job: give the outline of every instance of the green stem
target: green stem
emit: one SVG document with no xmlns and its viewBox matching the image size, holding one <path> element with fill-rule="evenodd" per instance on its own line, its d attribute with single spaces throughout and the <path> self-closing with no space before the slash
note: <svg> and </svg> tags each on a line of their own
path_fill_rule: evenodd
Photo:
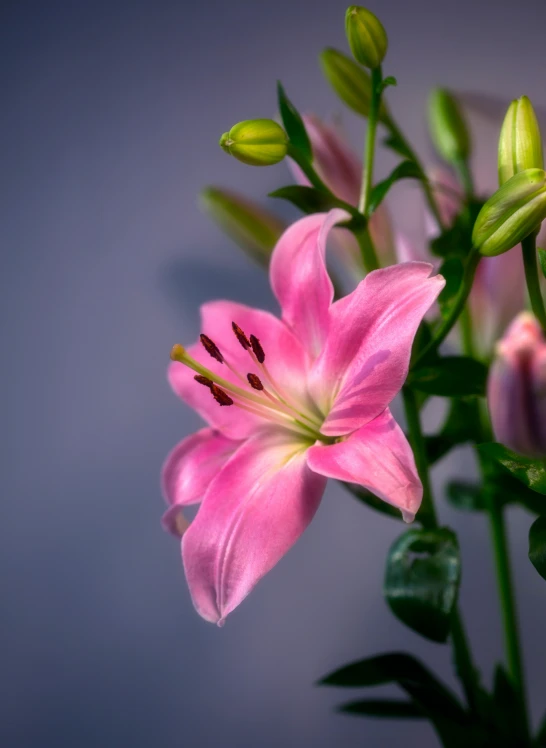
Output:
<svg viewBox="0 0 546 748">
<path fill-rule="evenodd" d="M 423 167 L 416 153 L 394 120 L 389 116 L 385 124 L 389 130 L 392 137 L 400 142 L 403 147 L 405 154 L 408 158 L 416 163 L 423 175 L 423 179 L 421 180 L 421 184 L 427 204 L 436 222 L 440 232 L 444 232 L 445 228 L 429 181 L 426 177 Z"/>
<path fill-rule="evenodd" d="M 468 256 L 461 286 L 448 314 L 441 323 L 437 329 L 433 338 L 426 347 L 422 350 L 413 363 L 414 368 L 418 366 L 429 354 L 437 349 L 447 336 L 457 321 L 463 310 L 471 290 L 476 270 L 481 257 L 477 250 L 473 248 Z"/>
<path fill-rule="evenodd" d="M 371 70 L 371 98 L 365 144 L 362 185 L 358 209 L 364 216 L 368 217 L 370 195 L 373 177 L 373 170 L 375 150 L 375 140 L 381 97 L 381 90 L 382 76 L 381 65 Z"/>
<path fill-rule="evenodd" d="M 468 161 L 462 159 L 456 162 L 455 167 L 463 186 L 465 197 L 469 200 L 473 197 L 474 191 L 474 187 L 473 178 L 469 166 Z"/>
<path fill-rule="evenodd" d="M 361 253 L 363 264 L 366 271 L 369 272 L 378 269 L 380 266 L 375 248 L 370 235 L 367 225 L 365 228 L 359 229 L 355 229 L 353 232 L 358 242 Z"/>
<path fill-rule="evenodd" d="M 531 235 L 522 240 L 522 250 L 526 281 L 532 309 L 534 314 L 540 323 L 543 330 L 546 334 L 546 312 L 541 292 L 537 264 L 536 239 L 536 235 Z"/>
<path fill-rule="evenodd" d="M 288 156 L 300 167 L 311 184 L 317 189 L 324 192 L 331 193 L 329 189 L 319 176 L 313 167 L 299 149 L 289 144 L 288 149 Z"/>
<path fill-rule="evenodd" d="M 418 472 L 423 486 L 423 496 L 422 507 L 418 516 L 424 527 L 437 528 L 438 524 L 430 480 L 428 463 L 420 419 L 419 410 L 415 394 L 408 386 L 404 386 L 402 392 L 410 443 L 412 447 Z M 451 637 L 457 674 L 462 683 L 469 708 L 474 712 L 477 707 L 476 695 L 478 688 L 478 682 L 477 671 L 473 664 L 471 652 L 459 609 L 457 604 L 452 612 L 451 629 Z"/>
</svg>

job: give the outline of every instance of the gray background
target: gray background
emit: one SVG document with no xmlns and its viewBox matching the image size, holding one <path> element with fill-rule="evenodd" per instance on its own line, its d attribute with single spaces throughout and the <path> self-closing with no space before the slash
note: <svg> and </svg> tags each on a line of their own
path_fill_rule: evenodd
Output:
<svg viewBox="0 0 546 748">
<path fill-rule="evenodd" d="M 331 708 L 347 695 L 313 687 L 316 677 L 349 660 L 391 649 L 406 649 L 421 656 L 451 681 L 449 649 L 414 636 L 390 615 L 380 595 L 384 555 L 403 525 L 368 511 L 343 492 L 330 488 L 310 530 L 220 630 L 202 621 L 193 611 L 182 574 L 177 542 L 160 530 L 159 467 L 168 449 L 200 423 L 170 392 L 164 376 L 169 351 L 174 341 L 191 341 L 198 332 L 198 305 L 208 298 L 227 297 L 274 308 L 266 278 L 234 249 L 196 208 L 196 192 L 207 183 L 220 183 L 260 196 L 288 179 L 285 166 L 252 170 L 225 156 L 216 145 L 219 134 L 239 119 L 275 114 L 274 83 L 280 77 L 299 108 L 327 115 L 343 110 L 322 80 L 315 57 L 327 44 L 344 48 L 342 1 L 304 0 L 209 2 L 68 2 L 3 2 L 0 20 L 2 67 L 2 255 L 1 290 L 3 431 L 0 539 L 1 641 L 0 745 L 19 748 L 201 746 L 216 743 L 237 747 L 372 745 L 437 745 L 427 724 L 388 724 L 336 715 Z M 428 88 L 439 83 L 500 97 L 503 108 L 510 98 L 526 92 L 539 107 L 546 104 L 543 55 L 546 6 L 542 0 L 488 1 L 385 0 L 370 4 L 387 26 L 391 45 L 385 71 L 398 77 L 399 87 L 388 92 L 392 106 L 423 155 L 428 154 L 422 112 Z M 460 531 L 464 563 L 463 608 L 486 680 L 502 648 L 486 523 L 481 517 L 454 514 L 441 502 L 441 518 Z M 511 510 L 510 518 L 527 669 L 535 722 L 544 710 L 546 655 L 540 642 L 546 613 L 546 588 L 525 558 L 529 516 Z M 482 125 L 480 163 L 482 187 L 494 174 L 497 124 Z M 469 458 L 461 451 L 442 463 L 440 473 L 469 474 Z M 416 222 L 411 196 L 393 201 L 410 229 Z M 359 149 L 363 125 L 345 112 L 346 126 Z M 381 156 L 379 175 L 393 163 Z"/>
</svg>

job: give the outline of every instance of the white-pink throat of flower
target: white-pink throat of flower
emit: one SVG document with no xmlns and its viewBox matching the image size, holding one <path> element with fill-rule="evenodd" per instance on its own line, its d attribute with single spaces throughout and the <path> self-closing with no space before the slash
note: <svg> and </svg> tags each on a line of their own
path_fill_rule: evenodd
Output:
<svg viewBox="0 0 546 748">
<path fill-rule="evenodd" d="M 252 334 L 248 336 L 236 323 L 232 321 L 232 329 L 238 341 L 249 356 L 249 362 L 256 371 L 242 372 L 233 366 L 214 341 L 204 334 L 200 334 L 200 342 L 211 357 L 228 368 L 244 386 L 237 385 L 204 366 L 190 355 L 183 346 L 176 344 L 171 351 L 171 359 L 185 365 L 196 372 L 195 381 L 210 390 L 211 395 L 221 407 L 234 406 L 295 432 L 303 439 L 312 443 L 318 440 L 331 444 L 335 439 L 319 433 L 325 416 L 316 409 L 311 409 L 308 404 L 298 402 L 276 381 L 265 363 L 265 352 L 258 338 Z"/>
</svg>

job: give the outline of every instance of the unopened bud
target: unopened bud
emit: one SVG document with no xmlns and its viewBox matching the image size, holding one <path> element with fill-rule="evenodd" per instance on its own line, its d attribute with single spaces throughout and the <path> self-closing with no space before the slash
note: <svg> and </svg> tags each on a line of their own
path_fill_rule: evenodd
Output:
<svg viewBox="0 0 546 748">
<path fill-rule="evenodd" d="M 546 457 L 546 341 L 537 320 L 529 312 L 523 312 L 513 322 L 497 346 L 496 356 L 491 367 L 488 383 L 488 402 L 495 438 L 514 451 L 532 458 Z"/>
<path fill-rule="evenodd" d="M 460 107 L 457 101 L 450 92 L 444 89 L 436 89 L 430 94 L 428 111 L 429 117 L 429 130 L 435 147 L 439 155 L 446 161 L 453 164 L 466 160 L 470 154 L 471 146 L 468 128 Z"/>
<path fill-rule="evenodd" d="M 244 163 L 256 166 L 266 166 L 275 164 L 283 160 L 286 155 L 288 147 L 288 141 L 285 131 L 277 122 L 269 119 L 258 119 L 244 121 L 236 124 L 229 131 L 221 136 L 219 143 L 222 148 L 228 153 Z"/>
<path fill-rule="evenodd" d="M 346 35 L 354 58 L 362 65 L 368 68 L 373 69 L 380 66 L 386 54 L 388 45 L 387 35 L 383 26 L 379 20 L 371 11 L 359 6 L 350 6 L 347 10 L 345 20 Z"/>
<path fill-rule="evenodd" d="M 525 95 L 510 104 L 502 126 L 499 140 L 498 157 L 499 185 L 501 185 L 517 173 L 529 168 L 544 168 L 542 140 L 537 119 L 530 100 Z"/>
<path fill-rule="evenodd" d="M 511 178 L 485 203 L 477 217 L 472 234 L 473 246 L 486 256 L 498 255 L 514 247 L 526 237 L 538 230 L 542 221 L 546 218 L 546 172 L 541 169 L 526 169 Z"/>
<path fill-rule="evenodd" d="M 324 75 L 335 92 L 346 105 L 355 112 L 365 117 L 369 117 L 371 97 L 371 80 L 369 74 L 350 58 L 333 48 L 327 48 L 321 54 L 319 58 Z M 382 97 L 380 106 L 379 119 L 385 123 L 388 119 L 388 113 Z"/>
<path fill-rule="evenodd" d="M 208 187 L 201 192 L 200 197 L 201 205 L 205 211 L 226 234 L 242 249 L 255 260 L 262 265 L 267 265 L 273 248 L 286 227 L 284 223 L 273 214 L 251 200 L 233 191 L 212 187 Z"/>
</svg>

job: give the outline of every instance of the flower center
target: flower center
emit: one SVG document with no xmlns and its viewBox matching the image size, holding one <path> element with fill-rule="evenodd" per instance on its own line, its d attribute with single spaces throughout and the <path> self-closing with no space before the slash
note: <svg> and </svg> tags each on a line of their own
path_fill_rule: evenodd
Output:
<svg viewBox="0 0 546 748">
<path fill-rule="evenodd" d="M 189 355 L 185 348 L 177 343 L 171 351 L 171 359 L 180 362 L 196 372 L 195 381 L 199 384 L 208 388 L 213 398 L 221 407 L 234 406 L 291 430 L 310 440 L 331 441 L 320 433 L 322 418 L 303 403 L 296 401 L 292 395 L 276 381 L 265 363 L 265 352 L 258 338 L 254 335 L 247 336 L 238 324 L 232 322 L 233 333 L 249 357 L 249 362 L 256 371 L 240 372 L 227 358 L 213 340 L 204 334 L 200 334 L 200 342 L 211 357 L 231 371 L 243 386 L 238 385 L 206 367 Z"/>
</svg>

